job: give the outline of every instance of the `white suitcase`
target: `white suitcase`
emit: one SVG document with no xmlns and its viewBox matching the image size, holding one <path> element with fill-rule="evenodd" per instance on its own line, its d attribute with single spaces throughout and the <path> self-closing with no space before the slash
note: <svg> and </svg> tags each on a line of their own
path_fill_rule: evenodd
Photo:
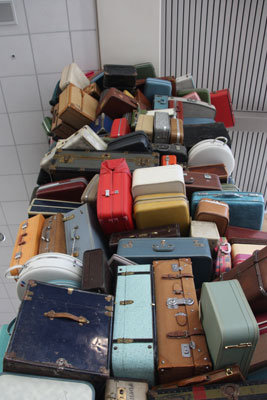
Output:
<svg viewBox="0 0 267 400">
<path fill-rule="evenodd" d="M 68 137 L 63 145 L 62 149 L 75 150 L 96 150 L 105 151 L 107 148 L 107 144 L 90 128 L 87 124 L 80 129 L 69 137 Z"/>
<path fill-rule="evenodd" d="M 14 267 L 10 267 L 6 272 L 5 277 L 14 279 L 14 276 L 9 275 L 12 269 L 16 268 L 21 270 L 20 271 L 17 282 L 17 294 L 19 299 L 22 300 L 24 295 L 25 289 L 29 280 L 34 280 L 79 289 L 81 284 L 83 263 L 78 259 L 66 254 L 49 252 L 51 253 L 43 253 L 31 258 L 23 265 L 17 265 Z"/>
<path fill-rule="evenodd" d="M 227 144 L 227 138 L 223 137 L 219 137 L 215 139 L 209 139 L 201 141 L 195 145 L 191 148 L 188 154 L 188 166 L 192 167 L 204 165 L 224 164 L 228 174 L 230 176 L 234 169 L 235 163 L 234 157 L 231 150 Z"/>
<path fill-rule="evenodd" d="M 196 88 L 196 86 L 194 82 L 193 78 L 191 74 L 187 74 L 176 78 L 176 91 L 183 89 L 192 89 Z"/>
<path fill-rule="evenodd" d="M 168 100 L 175 100 L 183 103 L 183 117 L 186 118 L 202 118 L 215 119 L 216 111 L 216 107 L 205 102 L 196 100 L 194 99 L 190 99 L 182 97 L 168 97 Z"/>
<path fill-rule="evenodd" d="M 144 131 L 147 135 L 150 141 L 152 142 L 153 138 L 153 125 L 154 117 L 151 115 L 149 115 L 139 114 L 137 122 L 135 129 L 135 131 Z"/>
<path fill-rule="evenodd" d="M 90 84 L 89 80 L 75 62 L 64 67 L 62 72 L 59 86 L 62 91 L 71 83 L 78 87 L 78 88 L 83 89 Z"/>
<path fill-rule="evenodd" d="M 95 391 L 93 386 L 89 382 L 52 378 L 29 375 L 4 373 L 0 375 L 0 391 L 3 395 L 3 400 L 42 400 L 46 399 L 53 400 L 95 400 Z"/>
<path fill-rule="evenodd" d="M 160 112 L 164 112 L 169 114 L 170 117 L 174 117 L 176 113 L 174 108 L 169 108 L 167 109 L 160 109 Z M 159 110 L 150 110 L 144 115 L 147 115 L 154 116 L 156 112 L 159 112 Z"/>
<path fill-rule="evenodd" d="M 185 194 L 185 187 L 183 170 L 182 166 L 178 165 L 165 165 L 167 166 L 162 166 L 146 168 L 142 168 L 134 170 L 133 174 L 132 183 L 132 194 L 134 199 L 138 196 L 151 194 L 174 193 L 181 193 Z"/>
<path fill-rule="evenodd" d="M 192 220 L 190 226 L 190 237 L 196 238 L 200 237 L 208 239 L 209 244 L 211 252 L 214 252 L 216 247 L 218 246 L 220 241 L 220 237 L 216 223 L 213 222 L 201 221 Z"/>
<path fill-rule="evenodd" d="M 48 172 L 49 172 L 48 168 L 51 160 L 52 160 L 55 154 L 58 149 L 62 148 L 65 143 L 67 139 L 62 139 L 57 141 L 55 148 L 54 146 L 49 152 L 45 153 L 45 154 L 41 160 L 40 164 L 40 168 Z"/>
<path fill-rule="evenodd" d="M 147 400 L 147 393 L 149 388 L 148 383 L 144 382 L 135 381 L 127 380 L 122 380 L 111 378 L 106 381 L 105 396 L 105 400 L 125 400 L 129 399 L 134 400 Z"/>
</svg>

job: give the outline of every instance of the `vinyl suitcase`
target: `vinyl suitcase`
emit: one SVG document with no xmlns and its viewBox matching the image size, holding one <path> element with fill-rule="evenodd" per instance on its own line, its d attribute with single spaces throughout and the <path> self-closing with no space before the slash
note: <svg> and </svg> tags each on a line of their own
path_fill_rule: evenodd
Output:
<svg viewBox="0 0 267 400">
<path fill-rule="evenodd" d="M 186 189 L 186 194 L 189 199 L 191 199 L 192 193 L 196 191 L 206 191 L 211 190 L 215 191 L 216 190 L 221 191 L 222 187 L 218 176 L 214 174 L 203 174 L 199 172 L 189 172 L 185 171 L 184 173 L 184 177 Z"/>
<path fill-rule="evenodd" d="M 137 75 L 137 79 L 144 79 L 150 77 L 156 77 L 156 74 L 155 69 L 152 63 L 150 62 L 146 62 L 142 63 L 139 63 L 134 65 L 135 69 L 136 67 Z"/>
<path fill-rule="evenodd" d="M 157 318 L 158 356 L 158 363 L 157 367 L 159 382 L 166 383 L 200 374 L 211 370 L 212 366 L 208 351 L 207 345 L 203 328 L 199 319 L 199 310 L 192 272 L 192 264 L 190 258 L 182 258 L 160 261 L 153 261 L 153 265 L 155 281 L 155 291 L 157 310 L 156 314 Z"/>
<path fill-rule="evenodd" d="M 153 101 L 153 106 L 154 110 L 157 110 L 164 109 L 168 108 L 168 96 L 163 96 L 155 94 Z"/>
<path fill-rule="evenodd" d="M 124 91 L 124 89 L 131 90 L 136 87 L 136 80 L 137 72 L 135 67 L 131 65 L 104 64 L 104 75 L 103 84 L 105 88 L 109 88 L 114 87 Z"/>
<path fill-rule="evenodd" d="M 76 63 L 72 63 L 64 67 L 62 71 L 61 77 L 60 81 L 59 86 L 62 91 L 70 84 L 72 84 L 76 86 L 81 89 L 83 89 L 90 84 L 90 82 L 82 71 Z"/>
<path fill-rule="evenodd" d="M 136 238 L 132 239 L 121 239 L 118 245 L 117 254 L 139 263 L 150 263 L 154 260 L 167 260 L 181 258 L 191 258 L 195 285 L 196 289 L 200 288 L 203 282 L 210 281 L 212 274 L 212 262 L 208 240 L 201 238 L 141 238 Z"/>
<path fill-rule="evenodd" d="M 115 303 L 112 354 L 112 367 L 113 375 L 118 378 L 124 377 L 127 378 L 146 379 L 150 384 L 154 385 L 156 344 L 155 323 L 155 304 L 151 265 L 131 265 L 129 266 L 119 266 L 118 270 Z M 142 325 L 139 321 L 143 321 Z"/>
<path fill-rule="evenodd" d="M 124 113 L 130 112 L 137 109 L 137 104 L 136 100 L 128 96 L 119 90 L 115 88 L 110 88 L 104 96 L 102 100 L 100 99 L 96 112 L 96 116 L 97 115 L 104 113 L 113 119 L 122 117 Z"/>
<path fill-rule="evenodd" d="M 56 200 L 34 198 L 30 204 L 29 208 L 28 209 L 28 216 L 30 217 L 38 215 L 38 214 L 42 214 L 43 216 L 48 217 L 54 215 L 58 213 L 63 213 L 61 214 L 67 213 L 81 206 L 81 202 L 75 202 Z"/>
<path fill-rule="evenodd" d="M 102 384 L 110 375 L 110 356 L 113 314 L 113 297 L 105 295 L 60 287 L 35 281 L 30 281 L 20 308 L 9 345 L 4 360 L 4 371 L 34 374 L 39 375 L 90 381 L 95 384 Z"/>
<path fill-rule="evenodd" d="M 220 241 L 220 237 L 216 224 L 212 222 L 200 221 L 198 221 L 192 220 L 190 226 L 190 237 L 194 238 L 195 237 L 200 237 L 207 238 L 209 243 L 210 249 L 212 254 L 214 254 L 216 250 L 214 249 L 218 248 Z"/>
<path fill-rule="evenodd" d="M 98 115 L 94 122 L 91 123 L 90 126 L 97 134 L 106 133 L 110 133 L 113 121 L 112 119 L 103 113 L 99 114 L 101 115 Z"/>
<path fill-rule="evenodd" d="M 164 95 L 171 96 L 172 91 L 172 87 L 171 82 L 155 78 L 147 78 L 145 82 L 144 93 L 145 96 L 152 102 L 154 95 Z"/>
<path fill-rule="evenodd" d="M 143 153 L 152 152 L 152 150 L 150 142 L 148 138 L 148 137 L 144 131 L 137 131 L 129 133 L 127 135 L 120 138 L 115 139 L 110 143 L 108 145 L 107 151 L 111 151 L 109 152 L 115 151 L 117 152 L 122 151 L 126 151 L 138 153 Z"/>
<path fill-rule="evenodd" d="M 163 112 L 156 112 L 154 117 L 153 128 L 154 133 L 153 140 L 154 143 L 169 143 L 170 141 L 170 119 L 168 114 Z"/>
<path fill-rule="evenodd" d="M 115 138 L 126 135 L 126 134 L 130 133 L 130 127 L 126 118 L 118 118 L 120 119 L 115 119 L 112 124 L 110 135 L 111 138 Z"/>
<path fill-rule="evenodd" d="M 229 89 L 222 89 L 224 90 L 219 90 L 210 94 L 211 100 L 211 104 L 213 104 L 216 108 L 216 116 L 215 118 L 216 122 L 223 122 L 226 128 L 232 127 L 235 125 L 235 121 L 234 114 L 232 108 L 232 103 L 230 94 Z"/>
<path fill-rule="evenodd" d="M 229 241 L 237 240 L 239 239 L 243 239 L 252 240 L 251 244 L 255 240 L 260 240 L 267 241 L 267 232 L 265 232 L 257 230 L 250 229 L 237 227 L 233 226 L 229 226 L 227 230 L 226 235 Z"/>
<path fill-rule="evenodd" d="M 82 192 L 81 201 L 83 203 L 88 203 L 92 205 L 92 206 L 96 208 L 97 199 L 97 195 L 99 180 L 99 174 L 96 174 L 90 181 L 86 187 L 83 193 Z"/>
<path fill-rule="evenodd" d="M 107 147 L 107 144 L 94 132 L 92 128 L 91 128 L 87 125 L 83 126 L 83 127 L 73 134 L 68 138 L 66 140 L 62 148 L 72 150 L 98 150 L 105 151 Z"/>
<path fill-rule="evenodd" d="M 176 91 L 183 89 L 195 89 L 196 87 L 195 83 L 191 74 L 187 74 L 176 78 Z"/>
<path fill-rule="evenodd" d="M 46 219 L 43 225 L 40 241 L 39 247 L 38 254 L 51 252 L 62 253 L 66 254 L 67 252 L 66 247 L 65 232 L 64 230 L 63 215 L 59 213 Z"/>
<path fill-rule="evenodd" d="M 179 97 L 183 97 L 193 92 L 196 92 L 200 98 L 200 100 L 209 104 L 211 104 L 210 97 L 210 93 L 208 89 L 202 88 L 192 88 L 188 89 L 181 89 L 177 91 L 177 96 Z"/>
<path fill-rule="evenodd" d="M 175 155 L 177 158 L 178 163 L 185 163 L 188 159 L 186 147 L 176 144 L 160 144 L 152 143 L 152 151 L 157 152 L 161 155 L 159 156 L 168 155 Z"/>
<path fill-rule="evenodd" d="M 204 140 L 211 139 L 215 139 L 218 137 L 225 137 L 227 140 L 227 145 L 231 148 L 231 140 L 229 135 L 223 123 L 217 122 L 218 123 L 204 124 L 184 124 L 184 145 L 189 149 L 199 142 Z"/>
<path fill-rule="evenodd" d="M 202 118 L 215 119 L 216 109 L 214 106 L 202 101 L 193 100 L 191 99 L 187 99 L 183 97 L 169 97 L 169 106 L 173 107 L 170 105 L 170 101 L 178 102 L 178 101 L 183 104 L 183 117 L 186 118 L 192 118 L 190 117 L 198 118 Z"/>
<path fill-rule="evenodd" d="M 170 122 L 171 126 L 171 130 L 170 141 L 171 144 L 180 144 L 182 145 L 184 141 L 184 134 L 183 123 L 182 119 L 176 118 L 171 118 Z"/>
<path fill-rule="evenodd" d="M 105 400 L 116 400 L 121 398 L 123 399 L 127 399 L 132 397 L 132 400 L 147 400 L 147 394 L 149 386 L 147 382 L 134 380 L 127 380 L 123 379 L 123 380 L 111 378 L 106 381 L 105 396 Z"/>
<path fill-rule="evenodd" d="M 77 178 L 73 178 L 46 184 L 39 187 L 36 192 L 36 198 L 46 199 L 68 201 L 80 202 L 82 194 L 88 184 L 87 180 L 82 177 Z"/>
<path fill-rule="evenodd" d="M 81 289 L 87 291 L 100 293 L 113 294 L 112 272 L 109 266 L 108 266 L 106 257 L 102 249 L 95 249 L 93 250 L 89 250 L 84 252 L 83 259 L 83 265 L 82 278 Z"/>
<path fill-rule="evenodd" d="M 64 139 L 65 139 L 73 134 L 76 130 L 74 127 L 66 123 L 60 119 L 58 114 L 59 112 L 59 104 L 56 104 L 52 109 L 52 118 L 51 133 L 54 136 Z"/>
</svg>

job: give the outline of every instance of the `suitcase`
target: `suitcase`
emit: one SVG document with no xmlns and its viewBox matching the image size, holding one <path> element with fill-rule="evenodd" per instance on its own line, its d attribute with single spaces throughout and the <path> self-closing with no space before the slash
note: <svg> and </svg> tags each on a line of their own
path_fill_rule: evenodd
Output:
<svg viewBox="0 0 267 400">
<path fill-rule="evenodd" d="M 41 234 L 45 219 L 43 215 L 36 215 L 35 217 L 22 221 L 19 227 L 9 266 L 12 267 L 23 264 L 30 258 L 38 253 L 39 245 Z M 16 268 L 11 271 L 12 276 L 17 276 L 21 269 Z"/>
<path fill-rule="evenodd" d="M 138 105 L 141 110 L 151 110 L 152 107 L 150 102 L 141 91 L 142 90 L 137 89 L 135 93 L 135 100 L 137 101 Z"/>
<path fill-rule="evenodd" d="M 107 236 L 113 232 L 119 232 L 134 229 L 134 226 L 132 216 L 132 203 L 131 188 L 132 178 L 131 173 L 125 159 L 105 160 L 101 165 L 97 197 L 97 217 L 103 231 Z"/>
<path fill-rule="evenodd" d="M 186 147 L 183 146 L 179 144 L 160 144 L 152 143 L 152 151 L 157 152 L 159 153 L 161 157 L 164 155 L 176 155 L 178 163 L 184 163 L 188 160 Z"/>
<path fill-rule="evenodd" d="M 115 151 L 117 152 L 122 151 L 126 151 L 138 153 L 143 153 L 152 152 L 152 148 L 149 140 L 148 137 L 144 131 L 136 131 L 134 132 L 129 133 L 125 136 L 123 136 L 119 138 L 115 139 L 110 143 L 108 145 L 107 151 L 111 152 Z"/>
<path fill-rule="evenodd" d="M 42 121 L 42 126 L 45 132 L 48 136 L 51 136 L 52 135 L 51 131 L 52 123 L 52 118 L 48 117 L 44 117 L 44 119 Z"/>
<path fill-rule="evenodd" d="M 231 183 L 225 183 L 223 184 L 222 185 L 222 190 L 227 191 L 235 192 L 239 192 L 240 190 L 235 184 Z"/>
<path fill-rule="evenodd" d="M 109 117 L 103 113 L 99 115 L 98 115 L 95 121 L 90 124 L 90 127 L 98 134 L 106 133 L 110 133 L 113 120 Z"/>
<path fill-rule="evenodd" d="M 79 151 L 62 151 L 55 154 L 55 155 L 49 166 L 49 171 L 50 175 L 54 181 L 66 178 L 81 176 L 85 176 L 88 181 L 96 174 L 100 172 L 101 163 L 106 160 L 122 158 L 125 158 L 131 172 L 132 172 L 136 169 L 141 168 L 159 166 L 159 154 L 157 153 L 148 154 L 144 153 L 140 154 L 140 153 L 116 152 L 109 153 L 96 151 L 98 152 L 89 151 L 91 152 Z"/>
<path fill-rule="evenodd" d="M 138 114 L 137 125 L 136 123 L 135 131 L 144 131 L 148 137 L 150 141 L 151 143 L 153 139 L 153 129 L 154 117 L 152 116 L 147 115 L 143 114 Z"/>
<path fill-rule="evenodd" d="M 87 180 L 81 176 L 77 178 L 73 178 L 55 182 L 39 186 L 36 192 L 36 198 L 46 199 L 67 201 L 80 202 L 82 194 L 88 184 Z"/>
<path fill-rule="evenodd" d="M 125 377 L 126 378 L 145 379 L 153 386 L 155 377 L 156 333 L 155 306 L 153 279 L 151 265 L 128 265 L 128 266 L 118 266 L 117 282 L 115 299 L 114 322 L 112 348 L 112 368 L 113 376 L 119 378 Z"/>
<path fill-rule="evenodd" d="M 115 119 L 112 124 L 110 135 L 111 138 L 115 138 L 126 135 L 127 134 L 131 132 L 130 127 L 126 118 L 118 118 L 120 119 Z"/>
<path fill-rule="evenodd" d="M 172 91 L 172 87 L 171 82 L 165 80 L 154 78 L 147 78 L 145 81 L 144 91 L 144 95 L 147 97 L 150 102 L 152 102 L 154 95 L 162 95 L 171 96 Z"/>
<path fill-rule="evenodd" d="M 59 109 L 58 113 L 60 119 L 73 127 L 77 130 L 81 128 L 85 125 L 88 125 L 96 119 L 96 112 L 98 104 L 98 101 L 91 96 L 87 94 L 77 87 L 70 83 L 59 96 Z"/>
<path fill-rule="evenodd" d="M 215 267 L 215 271 L 214 278 L 218 277 L 222 274 L 231 270 L 232 266 L 231 257 L 231 247 L 226 238 L 225 237 L 221 237 L 220 239 L 220 243 L 218 247 L 216 262 Z"/>
<path fill-rule="evenodd" d="M 250 366 L 249 373 L 247 377 L 247 380 L 251 381 L 252 380 L 261 380 L 262 378 L 266 379 L 267 375 L 267 335 L 260 332 L 260 336 L 254 353 L 251 361 Z M 266 316 L 265 314 L 265 318 L 266 320 Z M 256 319 L 258 320 L 257 316 Z"/>
<path fill-rule="evenodd" d="M 193 78 L 191 74 L 187 74 L 176 78 L 176 91 L 184 89 L 195 89 L 196 87 L 195 83 L 194 82 Z"/>
<path fill-rule="evenodd" d="M 189 118 L 187 117 L 183 119 L 184 126 L 187 125 L 197 125 L 210 124 L 214 124 L 215 122 L 214 118 L 204 118 L 198 117 L 194 118 L 194 117 Z"/>
<path fill-rule="evenodd" d="M 60 95 L 62 91 L 59 86 L 60 82 L 59 80 L 56 85 L 51 98 L 49 102 L 49 104 L 52 106 L 56 106 L 54 105 L 58 104 L 59 100 L 59 95 Z"/>
<path fill-rule="evenodd" d="M 170 135 L 170 143 L 173 144 L 180 144 L 182 145 L 184 141 L 184 134 L 183 123 L 182 119 L 176 118 L 171 118 L 170 121 L 171 134 Z"/>
<path fill-rule="evenodd" d="M 52 216 L 48 218 L 44 221 L 43 227 L 40 240 L 38 254 L 51 252 L 62 253 L 67 254 L 64 226 L 63 219 L 63 215 L 58 213 L 58 214 Z"/>
<path fill-rule="evenodd" d="M 220 240 L 220 236 L 216 224 L 212 222 L 200 221 L 198 221 L 192 220 L 190 226 L 190 237 L 194 238 L 195 237 L 202 237 L 208 239 L 209 244 L 212 256 L 213 254 L 214 256 L 217 247 L 219 246 Z"/>
<path fill-rule="evenodd" d="M 46 153 L 45 153 L 40 162 L 40 168 L 48 172 L 49 165 L 51 161 L 55 155 L 57 150 L 61 149 L 66 141 L 66 139 L 61 139 L 63 140 L 58 140 L 58 142 L 56 142 L 55 146 Z"/>
<path fill-rule="evenodd" d="M 178 224 L 169 224 L 171 225 L 166 225 L 152 228 L 136 230 L 122 232 L 116 233 L 112 233 L 109 239 L 109 247 L 112 253 L 116 253 L 117 248 L 119 240 L 125 238 L 142 238 L 165 237 L 180 237 L 180 228 Z"/>
<path fill-rule="evenodd" d="M 125 113 L 130 112 L 137 109 L 137 103 L 135 99 L 131 98 L 119 90 L 115 88 L 110 88 L 105 95 L 102 100 L 100 99 L 96 112 L 96 116 L 97 115 L 104 113 L 113 119 L 117 118 L 121 118 Z"/>
<path fill-rule="evenodd" d="M 199 202 L 196 210 L 194 215 L 194 219 L 201 221 L 205 221 L 212 222 L 216 223 L 220 236 L 224 236 L 228 226 L 229 222 L 229 207 L 227 203 L 226 203 L 209 198 L 202 198 Z"/>
<path fill-rule="evenodd" d="M 211 139 L 215 139 L 218 137 L 225 137 L 227 140 L 227 144 L 231 149 L 231 139 L 223 123 L 214 123 L 192 124 L 186 124 L 184 120 L 184 145 L 189 149 L 198 143 L 204 140 Z"/>
<path fill-rule="evenodd" d="M 99 100 L 101 93 L 101 91 L 96 82 L 95 82 L 93 83 L 92 83 L 88 86 L 83 89 L 83 91 L 91 96 L 97 100 Z"/>
<path fill-rule="evenodd" d="M 186 118 L 204 118 L 213 119 L 215 118 L 216 110 L 215 106 L 214 106 L 202 101 L 193 100 L 191 99 L 187 99 L 183 97 L 169 97 L 168 102 L 169 100 L 169 107 L 173 107 L 172 102 L 170 104 L 170 100 L 171 101 L 182 103 L 183 107 L 183 117 Z"/>
<path fill-rule="evenodd" d="M 81 89 L 83 89 L 89 85 L 90 83 L 89 79 L 88 79 L 76 63 L 72 63 L 64 67 L 61 74 L 61 77 L 59 85 L 61 90 L 63 91 L 69 84 L 72 84 Z"/>
<path fill-rule="evenodd" d="M 172 97 L 169 99 L 168 97 L 168 107 L 174 109 L 174 118 L 181 119 L 183 122 L 184 118 L 183 107 L 183 102 L 178 100 L 178 98 Z"/>
<path fill-rule="evenodd" d="M 153 127 L 153 131 L 154 133 L 153 138 L 153 142 L 156 143 L 169 143 L 170 141 L 170 134 L 171 130 L 170 129 L 170 119 L 168 114 L 166 113 L 156 112 L 154 116 Z"/>
<path fill-rule="evenodd" d="M 184 97 L 186 99 L 194 100 L 198 101 L 202 101 L 201 100 L 197 92 L 195 90 L 194 92 L 190 92 L 187 94 L 183 96 L 180 97 Z"/>
<path fill-rule="evenodd" d="M 100 71 L 96 71 L 92 77 L 90 78 L 90 82 L 93 83 L 97 83 L 97 84 L 102 92 L 103 88 L 104 71 L 102 70 L 98 70 Z"/>
<path fill-rule="evenodd" d="M 82 379 L 94 383 L 97 390 L 97 384 L 103 384 L 110 374 L 110 356 L 113 314 L 113 297 L 101 294 L 60 287 L 35 281 L 30 281 L 23 299 L 4 360 L 4 372 L 14 372 L 80 380 Z"/>
<path fill-rule="evenodd" d="M 253 255 L 254 251 L 263 249 L 266 245 L 252 244 L 243 244 L 235 243 L 231 245 L 233 267 L 235 267 L 239 264 L 251 257 Z"/>
<path fill-rule="evenodd" d="M 197 94 L 201 101 L 211 104 L 210 95 L 210 93 L 208 89 L 202 88 L 196 88 L 192 90 L 192 88 L 188 89 L 182 89 L 177 91 L 177 96 L 179 97 L 183 97 L 188 98 L 185 96 L 187 96 L 193 92 L 193 93 L 197 93 Z"/>
<path fill-rule="evenodd" d="M 113 294 L 113 278 L 111 268 L 108 266 L 106 257 L 102 249 L 96 249 L 92 250 L 84 251 L 83 260 L 83 265 L 82 276 L 81 289 L 87 291 L 100 293 L 107 294 Z"/>
<path fill-rule="evenodd" d="M 176 117 L 176 109 L 172 107 L 173 108 L 161 109 L 160 113 L 161 111 L 161 113 L 165 113 L 167 114 L 171 117 Z M 146 115 L 152 116 L 156 116 L 154 115 L 160 111 L 157 110 L 150 110 L 146 112 Z"/>
<path fill-rule="evenodd" d="M 198 191 L 206 191 L 211 190 L 215 191 L 216 190 L 221 191 L 222 187 L 218 176 L 214 174 L 209 174 L 205 173 L 185 171 L 184 173 L 184 177 L 186 189 L 186 194 L 189 200 L 190 200 L 193 192 Z"/>
<path fill-rule="evenodd" d="M 122 399 L 143 400 L 147 400 L 147 393 L 149 388 L 148 383 L 140 381 L 134 380 L 122 380 L 114 378 L 111 378 L 106 381 L 105 392 L 105 400 L 111 400 Z"/>
<path fill-rule="evenodd" d="M 168 96 L 164 95 L 159 95 L 155 94 L 153 100 L 153 109 L 156 110 L 164 109 L 168 108 Z"/>
<path fill-rule="evenodd" d="M 213 92 L 211 92 L 210 96 L 211 100 L 211 104 L 213 104 L 216 108 L 216 114 L 215 121 L 218 122 L 223 122 L 226 128 L 233 127 L 235 124 L 235 120 L 233 111 L 232 107 L 232 103 L 230 94 L 229 89 L 224 89 Z"/>
<path fill-rule="evenodd" d="M 11 328 L 13 325 L 15 321 L 15 320 L 16 319 L 12 320 L 10 324 L 3 324 L 0 328 L 0 378 L 1 380 L 1 375 L 3 372 L 3 360 L 6 350 L 8 346 L 11 335 Z"/>
<path fill-rule="evenodd" d="M 75 209 L 81 206 L 81 202 L 75 202 L 56 200 L 34 198 L 30 204 L 28 210 L 28 216 L 31 217 L 41 214 L 45 217 L 48 217 L 54 215 L 58 213 L 62 213 L 62 214 L 70 212 Z"/>
<path fill-rule="evenodd" d="M 162 166 L 149 168 L 145 168 L 133 171 L 132 188 L 132 194 L 134 199 L 138 196 L 146 195 L 151 194 L 174 193 L 180 193 L 185 194 L 185 189 L 183 171 L 181 165 L 170 165 L 166 166 Z"/>
<path fill-rule="evenodd" d="M 85 203 L 78 208 L 64 215 L 64 225 L 66 241 L 67 253 L 68 254 L 78 258 L 82 261 L 83 259 L 83 254 L 86 250 L 90 250 L 100 248 L 106 253 L 106 244 L 98 222 L 96 216 L 95 211 L 89 204 Z"/>
<path fill-rule="evenodd" d="M 161 157 L 161 164 L 162 166 L 169 165 L 173 165 L 177 164 L 177 157 L 174 155 L 165 155 Z"/>
<path fill-rule="evenodd" d="M 153 265 L 155 282 L 155 292 L 157 311 L 158 361 L 157 367 L 158 375 L 158 380 L 160 384 L 194 376 L 211 370 L 212 366 L 203 329 L 199 319 L 199 310 L 192 272 L 192 264 L 190 258 L 182 258 L 159 261 L 153 261 Z"/>
<path fill-rule="evenodd" d="M 135 69 L 136 67 L 137 75 L 137 79 L 145 79 L 151 77 L 156 77 L 156 74 L 155 69 L 152 63 L 150 62 L 146 62 L 142 63 L 139 63 L 134 65 Z M 135 400 L 134 398 L 133 400 Z"/>
<path fill-rule="evenodd" d="M 186 236 L 188 234 L 190 217 L 189 212 L 189 205 L 186 196 L 182 193 L 164 193 L 160 194 L 152 194 L 137 196 L 134 201 L 134 216 L 137 228 L 140 229 L 154 228 L 159 226 L 163 226 L 167 224 L 179 224 L 182 236 Z"/>
<path fill-rule="evenodd" d="M 214 164 L 212 165 L 205 165 L 193 167 L 186 167 L 186 171 L 194 172 L 198 172 L 212 174 L 218 175 L 219 178 L 221 183 L 223 183 L 227 182 L 228 176 L 226 169 L 224 165 L 225 164 Z"/>
<path fill-rule="evenodd" d="M 60 119 L 58 114 L 59 110 L 59 104 L 57 104 L 53 107 L 52 112 L 52 116 L 51 133 L 54 136 L 64 139 L 65 139 L 70 136 L 77 131 L 76 130 L 76 129 L 70 125 L 66 123 Z"/>
<path fill-rule="evenodd" d="M 229 226 L 227 230 L 226 235 L 228 240 L 233 242 L 234 240 L 243 239 L 251 241 L 252 244 L 255 239 L 255 241 L 259 240 L 260 241 L 267 241 L 267 232 L 265 232 L 257 230 L 250 229 L 237 227 L 233 226 Z"/>
<path fill-rule="evenodd" d="M 196 192 L 192 195 L 191 210 L 191 215 L 195 215 L 195 211 L 198 203 L 201 199 L 206 198 L 213 200 L 227 203 L 229 206 L 230 217 L 229 224 L 236 227 L 240 227 L 258 230 L 260 230 L 262 226 L 264 214 L 264 202 L 263 195 L 259 193 L 241 192 L 229 192 L 223 191 L 219 192 L 211 191 L 206 192 Z"/>
<path fill-rule="evenodd" d="M 118 245 L 117 254 L 127 258 L 138 263 L 150 263 L 154 260 L 159 260 L 163 259 L 167 260 L 179 258 L 191 258 L 193 269 L 194 280 L 196 289 L 200 288 L 203 282 L 211 281 L 212 273 L 212 262 L 208 240 L 203 238 L 187 238 L 145 238 L 121 239 Z"/>
<path fill-rule="evenodd" d="M 107 144 L 87 125 L 83 126 L 83 127 L 68 138 L 67 138 L 62 147 L 62 148 L 72 150 L 98 150 L 105 151 L 107 148 Z"/>
<path fill-rule="evenodd" d="M 121 90 L 127 89 L 128 90 L 133 90 L 136 86 L 136 82 L 137 72 L 135 67 L 131 65 L 122 65 L 108 64 L 104 64 L 104 74 L 103 85 L 105 88 L 109 88 L 113 87 L 117 88 Z"/>
<path fill-rule="evenodd" d="M 83 203 L 88 203 L 92 206 L 96 208 L 97 199 L 97 195 L 99 179 L 99 174 L 96 174 L 90 181 L 86 187 L 83 193 L 82 192 L 81 201 Z"/>
</svg>

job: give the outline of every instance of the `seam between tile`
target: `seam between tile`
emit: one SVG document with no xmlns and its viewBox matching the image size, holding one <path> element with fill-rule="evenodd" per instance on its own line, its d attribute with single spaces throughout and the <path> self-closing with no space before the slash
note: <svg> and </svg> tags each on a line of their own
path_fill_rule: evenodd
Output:
<svg viewBox="0 0 267 400">
<path fill-rule="evenodd" d="M 67 0 L 65 0 L 66 11 L 67 15 L 68 29 L 70 42 L 71 50 L 72 58 L 72 62 L 74 62 L 74 56 L 73 47 L 71 34 L 70 27 L 70 23 L 69 12 L 67 2 Z"/>
<path fill-rule="evenodd" d="M 42 32 L 30 32 L 28 25 L 27 23 L 28 33 L 23 33 L 5 34 L 1 34 L 0 32 L 0 40 L 2 36 L 3 37 L 9 37 L 22 36 L 35 35 L 40 35 L 45 34 L 45 35 L 61 33 L 66 33 L 70 31 L 73 32 L 93 31 L 94 31 L 98 30 L 96 28 L 80 29 L 70 29 L 70 25 L 67 26 L 69 26 L 69 30 L 54 31 Z M 27 17 L 26 18 L 27 20 Z"/>
</svg>

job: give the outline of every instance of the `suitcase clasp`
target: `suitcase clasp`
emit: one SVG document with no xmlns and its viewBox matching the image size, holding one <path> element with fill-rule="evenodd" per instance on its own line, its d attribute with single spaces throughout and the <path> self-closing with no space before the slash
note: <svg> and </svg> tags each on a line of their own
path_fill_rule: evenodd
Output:
<svg viewBox="0 0 267 400">
<path fill-rule="evenodd" d="M 121 387 L 117 388 L 117 391 L 116 400 L 127 400 L 127 398 L 126 389 Z"/>
<path fill-rule="evenodd" d="M 181 299 L 175 298 L 168 298 L 166 303 L 169 310 L 170 309 L 176 309 L 180 306 L 178 305 L 188 305 L 190 306 L 194 304 L 194 300 L 191 298 L 179 298 Z"/>
<path fill-rule="evenodd" d="M 233 345 L 224 346 L 225 349 L 240 348 L 252 347 L 252 343 L 250 342 L 246 343 L 242 343 Z"/>
<path fill-rule="evenodd" d="M 120 301 L 120 305 L 127 305 L 132 304 L 135 302 L 132 300 L 122 300 L 124 301 Z"/>
</svg>

